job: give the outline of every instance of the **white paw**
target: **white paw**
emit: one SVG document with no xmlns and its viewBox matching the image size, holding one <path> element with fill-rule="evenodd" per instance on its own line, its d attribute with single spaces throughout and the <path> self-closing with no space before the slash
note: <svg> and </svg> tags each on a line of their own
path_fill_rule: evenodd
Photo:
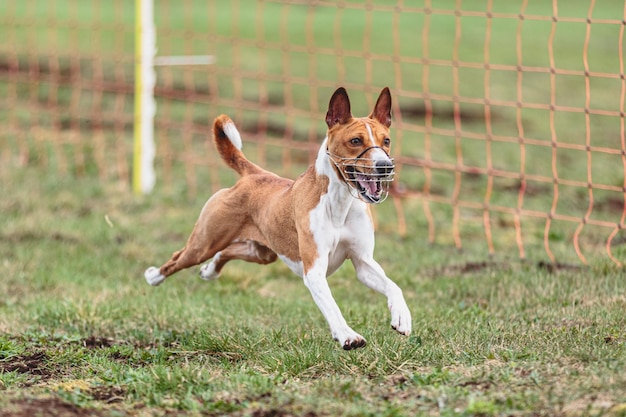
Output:
<svg viewBox="0 0 626 417">
<path fill-rule="evenodd" d="M 216 263 L 220 258 L 220 253 L 217 253 L 211 262 L 203 265 L 200 269 L 200 275 L 201 279 L 208 281 L 216 279 L 219 277 L 220 273 L 216 271 Z"/>
<path fill-rule="evenodd" d="M 144 276 L 148 284 L 152 285 L 153 286 L 157 286 L 162 283 L 165 279 L 166 277 L 161 274 L 159 268 L 154 267 L 150 267 L 145 271 Z"/>
<path fill-rule="evenodd" d="M 334 336 L 334 339 L 338 341 L 341 345 L 344 350 L 350 350 L 366 346 L 366 342 L 365 338 L 350 329 L 344 333 L 340 336 Z"/>
<path fill-rule="evenodd" d="M 406 336 L 410 336 L 412 325 L 412 321 L 411 314 L 403 298 L 394 302 L 389 302 L 389 307 L 391 314 L 391 327 L 398 332 Z"/>
</svg>

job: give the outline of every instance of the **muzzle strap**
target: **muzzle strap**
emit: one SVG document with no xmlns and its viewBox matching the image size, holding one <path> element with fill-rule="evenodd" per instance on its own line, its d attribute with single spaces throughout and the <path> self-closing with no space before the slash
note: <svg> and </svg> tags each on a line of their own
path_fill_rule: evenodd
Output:
<svg viewBox="0 0 626 417">
<path fill-rule="evenodd" d="M 376 146 L 370 146 L 364 150 L 357 156 L 354 159 L 358 160 L 359 159 L 367 152 L 372 149 L 380 149 L 384 152 L 387 157 L 391 159 L 389 155 L 382 147 Z M 328 154 L 328 150 L 327 148 L 327 152 Z"/>
</svg>

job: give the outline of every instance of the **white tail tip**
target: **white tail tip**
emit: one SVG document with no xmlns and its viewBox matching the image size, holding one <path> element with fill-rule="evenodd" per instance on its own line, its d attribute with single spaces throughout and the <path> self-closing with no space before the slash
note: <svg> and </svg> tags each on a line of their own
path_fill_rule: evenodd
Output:
<svg viewBox="0 0 626 417">
<path fill-rule="evenodd" d="M 242 140 L 240 134 L 232 121 L 230 121 L 223 124 L 222 128 L 224 132 L 231 142 L 237 149 L 242 150 Z"/>
</svg>

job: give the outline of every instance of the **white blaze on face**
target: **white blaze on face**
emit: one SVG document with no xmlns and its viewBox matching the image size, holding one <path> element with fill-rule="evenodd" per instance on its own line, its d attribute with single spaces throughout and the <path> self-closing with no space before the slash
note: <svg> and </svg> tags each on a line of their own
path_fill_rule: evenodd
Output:
<svg viewBox="0 0 626 417">
<path fill-rule="evenodd" d="M 370 158 L 375 161 L 384 160 L 388 160 L 389 158 L 385 152 L 381 149 L 377 147 L 377 148 L 370 150 L 371 156 Z M 366 121 L 363 122 L 368 133 L 370 142 L 369 146 L 375 147 L 378 146 L 375 140 L 371 127 Z"/>
<path fill-rule="evenodd" d="M 370 145 L 368 146 L 376 146 L 376 144 L 374 138 L 373 133 L 370 126 L 367 122 L 363 121 L 364 124 L 368 133 L 370 141 Z"/>
</svg>

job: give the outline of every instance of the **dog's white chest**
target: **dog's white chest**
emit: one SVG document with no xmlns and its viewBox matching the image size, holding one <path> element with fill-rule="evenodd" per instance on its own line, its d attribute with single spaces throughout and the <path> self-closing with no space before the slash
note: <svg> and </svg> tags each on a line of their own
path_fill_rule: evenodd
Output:
<svg viewBox="0 0 626 417">
<path fill-rule="evenodd" d="M 327 269 L 326 276 L 328 276 L 332 274 L 344 263 L 347 258 L 347 252 L 344 247 L 338 246 L 332 251 L 328 255 L 328 265 Z M 300 277 L 304 277 L 304 269 L 302 261 L 295 261 L 283 255 L 278 255 L 281 260 L 288 266 L 291 271 Z"/>
<path fill-rule="evenodd" d="M 321 258 L 322 263 L 326 263 L 326 275 L 328 276 L 335 272 L 350 256 L 353 251 L 373 251 L 373 228 L 364 204 L 350 196 L 345 195 L 338 199 L 336 194 L 330 192 L 322 196 L 318 205 L 310 212 L 309 217 L 310 230 L 315 242 L 317 255 Z M 294 260 L 279 254 L 280 259 L 298 276 L 303 277 L 304 273 L 303 263 L 298 260 Z"/>
</svg>

